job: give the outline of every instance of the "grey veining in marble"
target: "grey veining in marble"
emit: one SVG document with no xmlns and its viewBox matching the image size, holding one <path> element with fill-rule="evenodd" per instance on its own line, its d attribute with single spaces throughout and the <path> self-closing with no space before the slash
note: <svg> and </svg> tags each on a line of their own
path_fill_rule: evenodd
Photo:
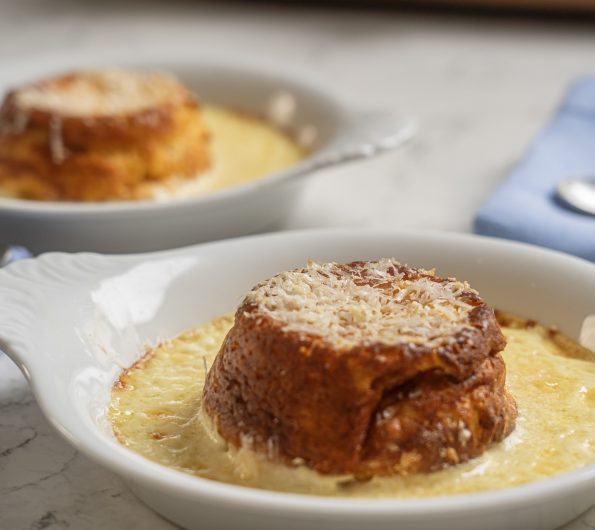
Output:
<svg viewBox="0 0 595 530">
<path fill-rule="evenodd" d="M 87 528 L 128 528 L 142 521 L 142 528 L 153 530 L 173 527 L 139 503 L 127 489 L 119 478 L 88 460 L 63 440 L 44 418 L 20 372 L 5 355 L 0 354 L 0 528 L 8 530 L 30 529 Z"/>
<path fill-rule="evenodd" d="M 359 108 L 387 108 L 418 116 L 423 129 L 419 140 L 406 151 L 367 163 L 331 171 L 313 178 L 288 228 L 328 225 L 356 225 L 427 228 L 467 231 L 474 211 L 497 184 L 547 118 L 568 83 L 577 76 L 594 71 L 595 23 L 518 20 L 350 9 L 340 11 L 326 8 L 187 2 L 137 2 L 54 0 L 0 0 L 0 61 L 36 53 L 100 47 L 104 42 L 142 50 L 145 43 L 161 42 L 206 54 L 215 49 L 220 56 L 260 58 L 271 66 L 292 66 L 321 80 Z M 174 528 L 138 502 L 118 478 L 78 453 L 48 425 L 18 369 L 0 353 L 0 529 L 163 529 Z M 569 525 L 566 530 L 595 529 L 595 508 Z"/>
</svg>

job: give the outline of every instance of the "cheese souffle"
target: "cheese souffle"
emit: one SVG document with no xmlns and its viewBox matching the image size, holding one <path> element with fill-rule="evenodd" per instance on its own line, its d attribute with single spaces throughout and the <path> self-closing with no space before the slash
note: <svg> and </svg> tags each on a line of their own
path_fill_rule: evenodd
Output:
<svg viewBox="0 0 595 530">
<path fill-rule="evenodd" d="M 237 310 L 233 327 L 226 337 L 205 384 L 203 406 L 219 435 L 237 449 L 246 444 L 253 450 L 290 465 L 296 460 L 321 473 L 366 476 L 428 472 L 471 459 L 508 435 L 514 428 L 517 407 L 505 387 L 505 366 L 500 353 L 506 343 L 492 311 L 468 284 L 449 278 L 439 278 L 430 271 L 406 267 L 389 259 L 376 262 L 330 263 L 310 263 L 305 268 L 279 274 L 255 287 Z"/>
<path fill-rule="evenodd" d="M 0 196 L 45 201 L 79 201 L 90 202 L 145 199 L 162 199 L 191 196 L 253 180 L 296 163 L 303 155 L 298 145 L 287 135 L 261 119 L 227 109 L 203 104 L 170 74 L 114 69 L 79 71 L 50 78 L 10 91 L 0 109 Z"/>
<path fill-rule="evenodd" d="M 112 390 L 109 416 L 115 436 L 123 445 L 153 461 L 204 478 L 258 488 L 295 493 L 356 497 L 423 497 L 484 491 L 524 484 L 592 463 L 595 459 L 595 355 L 555 329 L 546 328 L 531 320 L 493 311 L 466 282 L 436 276 L 433 272 L 406 267 L 389 258 L 375 262 L 310 263 L 302 269 L 280 273 L 250 290 L 234 315 L 222 316 L 147 351 L 140 360 L 121 374 Z"/>
</svg>

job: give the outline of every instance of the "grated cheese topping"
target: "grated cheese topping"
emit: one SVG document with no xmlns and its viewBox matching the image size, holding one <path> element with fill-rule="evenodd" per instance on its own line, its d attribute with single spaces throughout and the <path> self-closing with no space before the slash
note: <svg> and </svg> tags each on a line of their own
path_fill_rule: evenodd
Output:
<svg viewBox="0 0 595 530">
<path fill-rule="evenodd" d="M 70 77 L 64 76 L 22 88 L 15 95 L 17 105 L 22 109 L 39 109 L 66 116 L 102 116 L 124 114 L 151 108 L 167 102 L 178 103 L 186 94 L 185 90 L 173 76 L 161 73 L 149 72 L 135 72 L 116 69 L 107 69 L 95 71 L 81 71 Z"/>
<path fill-rule="evenodd" d="M 350 348 L 360 344 L 380 343 L 387 345 L 414 343 L 432 346 L 452 340 L 454 334 L 464 329 L 473 329 L 467 320 L 473 306 L 462 299 L 462 293 L 478 294 L 467 283 L 451 278 L 437 278 L 432 271 L 405 268 L 395 259 L 386 258 L 375 262 L 359 262 L 354 264 L 322 263 L 310 261 L 305 268 L 280 273 L 256 286 L 247 296 L 246 301 L 257 305 L 257 311 L 245 313 L 254 318 L 264 315 L 284 324 L 282 329 L 320 337 L 339 348 Z"/>
</svg>

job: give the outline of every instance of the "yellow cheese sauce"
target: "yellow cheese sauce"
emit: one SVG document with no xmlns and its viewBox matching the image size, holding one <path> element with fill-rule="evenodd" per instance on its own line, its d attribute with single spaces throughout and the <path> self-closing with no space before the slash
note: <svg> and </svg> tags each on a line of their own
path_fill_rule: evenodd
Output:
<svg viewBox="0 0 595 530">
<path fill-rule="evenodd" d="M 164 199 L 195 196 L 247 183 L 287 168 L 299 162 L 305 155 L 304 151 L 292 137 L 265 120 L 243 113 L 211 105 L 205 105 L 202 109 L 202 116 L 210 135 L 211 168 L 192 179 L 170 179 L 166 182 L 148 184 L 140 193 L 149 195 L 156 199 Z"/>
<path fill-rule="evenodd" d="M 503 354 L 507 367 L 507 384 L 517 402 L 519 414 L 515 431 L 504 441 L 491 447 L 481 456 L 469 462 L 429 474 L 376 478 L 363 483 L 346 476 L 329 476 L 321 475 L 303 466 L 289 467 L 269 461 L 247 449 L 233 450 L 214 432 L 201 410 L 201 395 L 207 369 L 211 364 L 225 335 L 233 322 L 233 316 L 223 316 L 152 349 L 138 362 L 124 372 L 113 387 L 109 415 L 115 436 L 123 445 L 153 461 L 200 477 L 264 489 L 320 495 L 359 497 L 423 497 L 493 490 L 522 484 L 581 467 L 595 461 L 595 357 L 569 339 L 537 325 L 517 326 L 514 319 L 502 328 L 509 342 Z"/>
</svg>

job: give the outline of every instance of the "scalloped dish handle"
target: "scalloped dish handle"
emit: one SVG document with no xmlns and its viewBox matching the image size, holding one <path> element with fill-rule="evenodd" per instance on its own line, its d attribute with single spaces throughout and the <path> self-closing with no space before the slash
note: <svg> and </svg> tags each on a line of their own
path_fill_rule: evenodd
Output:
<svg viewBox="0 0 595 530">
<path fill-rule="evenodd" d="M 11 280 L 12 285 L 8 284 L 0 285 L 0 352 L 7 354 L 23 371 L 28 378 L 29 374 L 25 369 L 27 353 L 31 348 L 27 341 L 28 333 L 31 324 L 35 319 L 35 311 L 31 302 L 27 297 L 27 289 L 22 278 L 6 276 Z M 0 271 L 0 278 L 4 278 L 6 274 L 12 272 L 13 267 L 7 270 Z"/>
<path fill-rule="evenodd" d="M 0 244 L 0 268 L 5 267 L 17 261 L 32 257 L 30 253 L 25 248 L 21 247 L 9 246 Z M 8 339 L 2 339 L 3 334 L 8 334 L 8 330 L 5 328 L 3 333 L 2 320 L 0 317 L 0 354 L 6 353 L 6 354 L 10 353 L 10 357 L 14 359 L 16 355 L 12 348 Z M 7 302 L 4 298 L 0 298 L 0 302 Z M 0 309 L 0 316 L 2 312 Z"/>
<path fill-rule="evenodd" d="M 358 114 L 350 119 L 338 144 L 328 151 L 313 159 L 299 174 L 304 175 L 314 171 L 358 160 L 370 158 L 379 154 L 395 150 L 410 142 L 416 136 L 418 129 L 417 122 L 413 119 L 403 119 L 389 112 L 375 111 Z"/>
<path fill-rule="evenodd" d="M 25 373 L 29 379 L 30 361 L 35 358 L 36 345 L 33 330 L 37 329 L 43 312 L 39 305 L 47 293 L 61 293 L 64 285 L 78 282 L 94 271 L 106 269 L 106 257 L 97 254 L 87 253 L 72 254 L 60 253 L 49 253 L 35 259 L 25 259 L 19 260 L 0 270 L 0 350 L 7 354 Z"/>
</svg>

